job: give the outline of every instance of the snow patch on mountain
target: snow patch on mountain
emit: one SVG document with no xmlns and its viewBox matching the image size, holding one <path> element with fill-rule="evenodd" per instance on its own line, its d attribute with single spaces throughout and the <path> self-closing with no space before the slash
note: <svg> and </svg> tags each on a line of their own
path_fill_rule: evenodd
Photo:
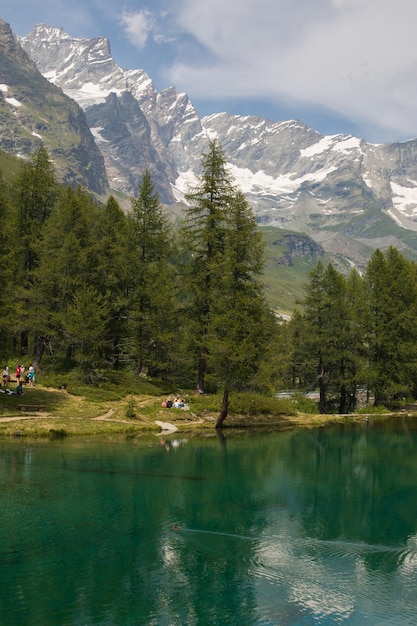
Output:
<svg viewBox="0 0 417 626">
<path fill-rule="evenodd" d="M 377 231 L 373 226 L 383 212 L 404 228 L 417 230 L 417 140 L 388 146 L 371 144 L 351 135 L 323 135 L 297 120 L 273 121 L 253 115 L 230 115 L 226 111 L 201 118 L 185 93 L 177 94 L 174 86 L 158 92 L 144 69 L 127 70 L 120 68 L 112 59 L 109 41 L 103 37 L 89 40 L 72 37 L 60 29 L 39 25 L 20 41 L 45 77 L 60 87 L 84 109 L 93 135 L 105 158 L 107 174 L 114 190 L 135 194 L 146 163 L 165 204 L 185 201 L 185 194 L 198 180 L 202 155 L 207 149 L 209 140 L 217 140 L 224 150 L 230 173 L 247 197 L 260 222 L 309 233 L 318 239 L 325 232 L 324 239 L 340 231 L 359 238 L 369 228 L 369 237 Z M 387 228 L 385 217 L 382 228 Z"/>
<path fill-rule="evenodd" d="M 336 169 L 332 167 L 318 171 L 314 173 L 307 173 L 300 177 L 296 172 L 285 175 L 281 175 L 274 177 L 267 174 L 262 170 L 254 172 L 247 168 L 240 168 L 233 164 L 229 164 L 229 169 L 237 184 L 245 194 L 266 195 L 279 195 L 292 194 L 299 189 L 302 184 L 306 182 L 313 183 L 318 183 L 324 180 L 326 176 Z"/>
<path fill-rule="evenodd" d="M 22 103 L 14 97 L 6 97 L 8 96 L 4 97 L 5 102 L 6 102 L 12 106 L 17 108 L 22 106 Z M 4 84 L 0 84 L 0 92 L 7 93 L 9 92 L 9 87 L 8 85 L 3 83 Z"/>
<path fill-rule="evenodd" d="M 417 182 L 409 180 L 410 186 L 404 186 L 391 181 L 390 185 L 393 193 L 392 199 L 394 207 L 407 217 L 412 217 L 417 216 Z"/>
<path fill-rule="evenodd" d="M 314 157 L 316 155 L 322 154 L 331 150 L 342 152 L 348 152 L 355 149 L 360 149 L 361 145 L 361 140 L 352 136 L 334 135 L 332 136 L 324 136 L 317 142 L 304 149 L 300 149 L 300 153 L 301 157 L 308 158 Z"/>
</svg>

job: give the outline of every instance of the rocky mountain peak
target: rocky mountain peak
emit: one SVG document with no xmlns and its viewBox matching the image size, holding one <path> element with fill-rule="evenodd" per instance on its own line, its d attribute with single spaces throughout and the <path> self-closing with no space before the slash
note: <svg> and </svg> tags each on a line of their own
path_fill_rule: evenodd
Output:
<svg viewBox="0 0 417 626">
<path fill-rule="evenodd" d="M 313 239 L 329 253 L 343 256 L 358 264 L 375 248 L 393 244 L 412 253 L 417 222 L 417 140 L 390 146 L 369 144 L 351 135 L 324 136 L 297 120 L 274 121 L 254 116 L 231 115 L 226 112 L 200 118 L 187 94 L 178 94 L 173 86 L 158 92 L 144 69 L 121 69 L 111 57 L 110 44 L 106 38 L 84 39 L 71 37 L 64 30 L 38 25 L 20 42 L 42 73 L 82 107 L 105 161 L 108 178 L 113 189 L 129 194 L 136 194 L 145 163 L 157 180 L 157 187 L 164 202 L 171 205 L 183 198 L 189 184 L 198 172 L 202 152 L 206 149 L 209 138 L 217 138 L 225 152 L 231 173 L 253 207 L 259 223 L 301 233 Z"/>
<path fill-rule="evenodd" d="M 103 158 L 93 138 L 82 110 L 76 102 L 66 96 L 63 92 L 44 77 L 23 49 L 7 23 L 0 20 L 0 148 L 19 157 L 26 157 L 34 152 L 43 143 L 53 159 L 58 175 L 69 184 L 82 184 L 98 194 L 103 194 L 107 184 Z"/>
</svg>

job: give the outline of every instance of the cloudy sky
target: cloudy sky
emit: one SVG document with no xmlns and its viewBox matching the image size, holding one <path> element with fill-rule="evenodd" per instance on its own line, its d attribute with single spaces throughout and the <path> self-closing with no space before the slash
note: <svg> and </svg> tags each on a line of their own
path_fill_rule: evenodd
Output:
<svg viewBox="0 0 417 626">
<path fill-rule="evenodd" d="M 16 35 L 24 35 L 38 23 L 64 28 L 72 36 L 90 38 L 104 35 L 109 38 L 114 59 L 121 67 L 146 69 L 158 90 L 174 85 L 178 92 L 186 92 L 201 116 L 220 111 L 245 115 L 256 114 L 278 121 L 296 118 L 324 134 L 350 133 L 374 143 L 401 141 L 417 137 L 417 0 L 119 0 L 1 0 L 0 17 L 9 23 Z"/>
</svg>

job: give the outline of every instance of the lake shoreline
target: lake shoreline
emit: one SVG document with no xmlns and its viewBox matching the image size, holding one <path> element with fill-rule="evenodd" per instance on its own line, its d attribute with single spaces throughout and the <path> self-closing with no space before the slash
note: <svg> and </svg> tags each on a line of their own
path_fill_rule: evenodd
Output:
<svg viewBox="0 0 417 626">
<path fill-rule="evenodd" d="M 216 414 L 208 414 L 196 420 L 183 414 L 175 415 L 173 411 L 168 415 L 164 414 L 163 419 L 123 419 L 111 409 L 104 414 L 86 418 L 72 415 L 65 416 L 39 412 L 22 415 L 17 414 L 0 417 L 0 439 L 14 437 L 56 438 L 90 436 L 103 436 L 137 438 L 149 435 L 165 437 L 192 436 L 213 436 L 223 433 L 242 435 L 258 432 L 281 432 L 303 428 L 312 429 L 337 424 L 365 423 L 372 419 L 383 419 L 395 416 L 410 416 L 410 412 L 375 414 L 377 413 L 340 415 L 336 414 L 302 414 L 295 416 L 270 416 L 260 415 L 246 416 L 230 414 L 221 429 L 214 429 Z"/>
<path fill-rule="evenodd" d="M 38 386 L 25 391 L 23 398 L 4 394 L 0 406 L 0 438 L 21 437 L 63 438 L 68 436 L 93 436 L 97 435 L 114 436 L 122 436 L 132 438 L 150 434 L 167 436 L 190 435 L 200 435 L 206 436 L 219 432 L 252 433 L 257 431 L 268 432 L 278 432 L 304 428 L 316 428 L 332 424 L 364 422 L 374 418 L 382 419 L 394 416 L 417 415 L 417 405 L 410 405 L 395 412 L 379 413 L 374 412 L 345 414 L 309 414 L 299 412 L 291 415 L 284 413 L 247 415 L 230 413 L 225 421 L 222 429 L 214 429 L 218 411 L 209 410 L 211 397 L 207 396 L 207 405 L 199 410 L 193 407 L 192 396 L 189 410 L 171 408 L 167 409 L 163 405 L 164 397 L 141 394 L 134 395 L 130 394 L 119 400 L 95 401 L 69 393 L 65 390 Z"/>
</svg>

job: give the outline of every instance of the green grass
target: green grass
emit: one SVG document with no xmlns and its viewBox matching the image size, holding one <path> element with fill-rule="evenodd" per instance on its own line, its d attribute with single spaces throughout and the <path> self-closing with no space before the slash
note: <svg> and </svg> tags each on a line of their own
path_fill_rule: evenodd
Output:
<svg viewBox="0 0 417 626">
<path fill-rule="evenodd" d="M 95 385 L 82 384 L 74 374 L 47 374 L 39 376 L 35 388 L 25 386 L 23 396 L 0 394 L 0 437 L 27 437 L 60 438 L 72 436 L 92 436 L 133 438 L 148 436 L 153 437 L 161 431 L 156 421 L 174 423 L 179 430 L 190 434 L 199 433 L 205 436 L 214 436 L 214 423 L 221 409 L 221 394 L 197 394 L 191 391 L 168 388 L 166 384 L 124 372 L 102 372 L 97 374 L 97 381 Z M 226 429 L 249 431 L 258 428 L 272 430 L 300 427 L 316 427 L 332 421 L 363 419 L 360 414 L 342 418 L 337 415 L 317 416 L 317 402 L 297 394 L 288 399 L 272 397 L 250 392 L 230 393 L 229 414 L 224 424 Z M 189 410 L 163 408 L 162 403 L 169 393 L 180 393 L 189 406 Z M 18 404 L 45 405 L 45 412 L 19 412 Z M 377 414 L 388 409 L 367 407 L 364 412 Z M 16 385 L 10 384 L 11 390 Z"/>
<path fill-rule="evenodd" d="M 317 264 L 318 258 L 294 258 L 291 266 L 287 266 L 277 262 L 283 255 L 285 251 L 285 246 L 279 243 L 290 232 L 274 227 L 262 227 L 261 230 L 265 243 L 265 257 L 264 280 L 266 291 L 266 296 L 270 305 L 276 310 L 285 314 L 291 314 L 296 306 L 297 301 L 302 299 L 305 294 L 305 285 L 308 279 L 308 274 Z"/>
<path fill-rule="evenodd" d="M 15 157 L 0 150 L 0 174 L 3 178 L 3 179 L 8 181 L 16 175 L 20 168 L 22 163 L 22 160 Z"/>
<path fill-rule="evenodd" d="M 189 406 L 189 410 L 163 408 L 162 403 L 167 394 L 161 394 L 161 387 L 151 381 L 138 379 L 135 385 L 131 384 L 128 376 L 123 377 L 120 389 L 114 389 L 115 382 L 107 381 L 107 393 L 102 393 L 100 388 L 71 381 L 71 376 L 55 376 L 55 382 L 66 380 L 67 389 L 58 389 L 38 384 L 32 388 L 25 388 L 23 396 L 0 395 L 0 419 L 13 417 L 13 421 L 0 421 L 0 436 L 59 437 L 78 435 L 120 435 L 132 437 L 146 433 L 159 431 L 156 421 L 168 422 L 180 425 L 182 430 L 211 429 L 220 409 L 221 399 L 220 395 L 187 393 L 181 394 Z M 231 394 L 229 416 L 227 422 L 231 427 L 279 422 L 283 416 L 295 416 L 297 412 L 289 401 L 248 393 Z M 19 412 L 18 404 L 45 405 L 45 412 Z M 51 382 L 46 379 L 43 383 Z"/>
</svg>

